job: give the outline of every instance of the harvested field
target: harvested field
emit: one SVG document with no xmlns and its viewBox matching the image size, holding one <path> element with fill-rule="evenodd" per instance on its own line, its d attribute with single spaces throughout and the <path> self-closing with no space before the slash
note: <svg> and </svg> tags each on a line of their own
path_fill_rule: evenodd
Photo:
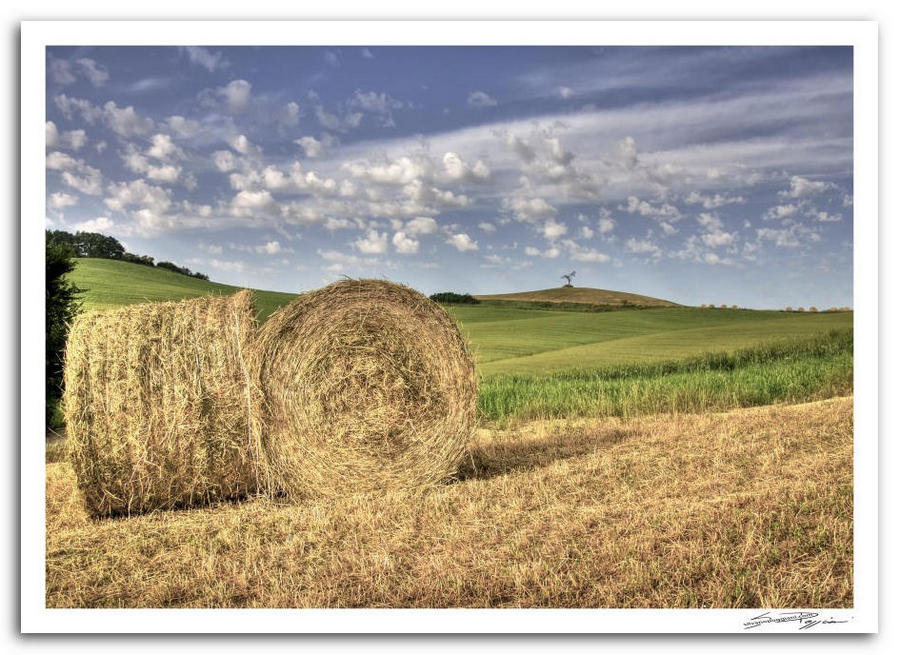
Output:
<svg viewBox="0 0 900 655">
<path fill-rule="evenodd" d="M 72 467 L 66 462 L 47 463 L 47 606 L 56 607 L 848 607 L 852 605 L 853 428 L 851 396 L 801 405 L 760 407 L 717 414 L 541 421 L 505 431 L 480 431 L 472 458 L 457 482 L 423 493 L 356 494 L 289 505 L 268 499 L 101 521 L 91 520 L 78 500 Z"/>
</svg>

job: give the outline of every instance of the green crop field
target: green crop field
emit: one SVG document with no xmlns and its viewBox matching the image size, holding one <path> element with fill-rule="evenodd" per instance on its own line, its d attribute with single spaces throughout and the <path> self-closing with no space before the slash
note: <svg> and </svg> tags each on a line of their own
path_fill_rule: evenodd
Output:
<svg viewBox="0 0 900 655">
<path fill-rule="evenodd" d="M 526 303 L 518 296 L 513 303 L 494 301 L 476 305 L 452 305 L 447 307 L 471 342 L 482 378 L 480 399 L 481 415 L 488 420 L 595 415 L 628 415 L 668 411 L 702 411 L 781 402 L 798 402 L 852 392 L 852 312 L 800 313 L 731 309 L 706 309 L 678 306 L 612 311 L 564 311 Z M 174 300 L 212 294 L 234 293 L 237 287 L 200 280 L 164 270 L 111 260 L 79 259 L 71 279 L 85 291 L 83 299 L 85 310 L 105 309 L 138 302 Z M 260 320 L 290 300 L 293 294 L 256 290 Z M 594 301 L 599 290 L 587 290 L 584 301 Z M 547 296 L 535 291 L 531 296 L 539 303 Z"/>
</svg>

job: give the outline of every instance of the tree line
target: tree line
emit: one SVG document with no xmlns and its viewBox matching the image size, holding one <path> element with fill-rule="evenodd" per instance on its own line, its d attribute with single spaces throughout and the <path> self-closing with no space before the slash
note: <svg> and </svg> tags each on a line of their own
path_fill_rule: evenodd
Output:
<svg viewBox="0 0 900 655">
<path fill-rule="evenodd" d="M 69 249 L 71 257 L 82 258 L 99 258 L 117 260 L 143 265 L 160 268 L 184 275 L 208 281 L 208 275 L 199 272 L 195 272 L 186 267 L 179 266 L 173 262 L 165 261 L 156 262 L 153 257 L 145 255 L 137 255 L 126 251 L 125 247 L 115 238 L 99 233 L 79 231 L 73 234 L 62 230 L 46 230 L 46 237 L 47 249 L 60 247 Z"/>
</svg>

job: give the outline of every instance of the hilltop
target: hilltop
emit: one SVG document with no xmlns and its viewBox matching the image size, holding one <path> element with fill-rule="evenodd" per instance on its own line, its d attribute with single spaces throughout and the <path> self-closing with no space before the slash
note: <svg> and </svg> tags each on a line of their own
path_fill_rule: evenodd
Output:
<svg viewBox="0 0 900 655">
<path fill-rule="evenodd" d="M 678 304 L 670 301 L 632 293 L 602 289 L 583 287 L 558 287 L 548 289 L 513 293 L 482 295 L 475 296 L 478 300 L 489 301 L 508 301 L 561 304 L 566 303 L 605 306 L 620 306 L 627 305 L 647 307 L 678 307 Z"/>
</svg>

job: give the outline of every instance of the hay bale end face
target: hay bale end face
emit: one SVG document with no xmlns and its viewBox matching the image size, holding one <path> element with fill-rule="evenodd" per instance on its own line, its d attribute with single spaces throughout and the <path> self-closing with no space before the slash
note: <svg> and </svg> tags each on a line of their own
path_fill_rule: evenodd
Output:
<svg viewBox="0 0 900 655">
<path fill-rule="evenodd" d="M 264 400 L 265 449 L 272 486 L 290 496 L 325 495 L 373 491 L 385 488 L 422 488 L 450 479 L 467 450 L 475 423 L 477 384 L 473 358 L 455 322 L 443 308 L 408 287 L 380 280 L 345 280 L 302 295 L 272 315 L 259 331 L 255 360 Z"/>
<path fill-rule="evenodd" d="M 66 352 L 64 405 L 69 453 L 87 509 L 96 517 L 197 505 L 248 494 L 258 489 L 259 463 L 256 386 L 252 381 L 248 360 L 256 328 L 254 301 L 248 290 L 229 297 L 214 296 L 175 302 L 134 305 L 113 311 L 82 315 L 72 325 Z"/>
</svg>

